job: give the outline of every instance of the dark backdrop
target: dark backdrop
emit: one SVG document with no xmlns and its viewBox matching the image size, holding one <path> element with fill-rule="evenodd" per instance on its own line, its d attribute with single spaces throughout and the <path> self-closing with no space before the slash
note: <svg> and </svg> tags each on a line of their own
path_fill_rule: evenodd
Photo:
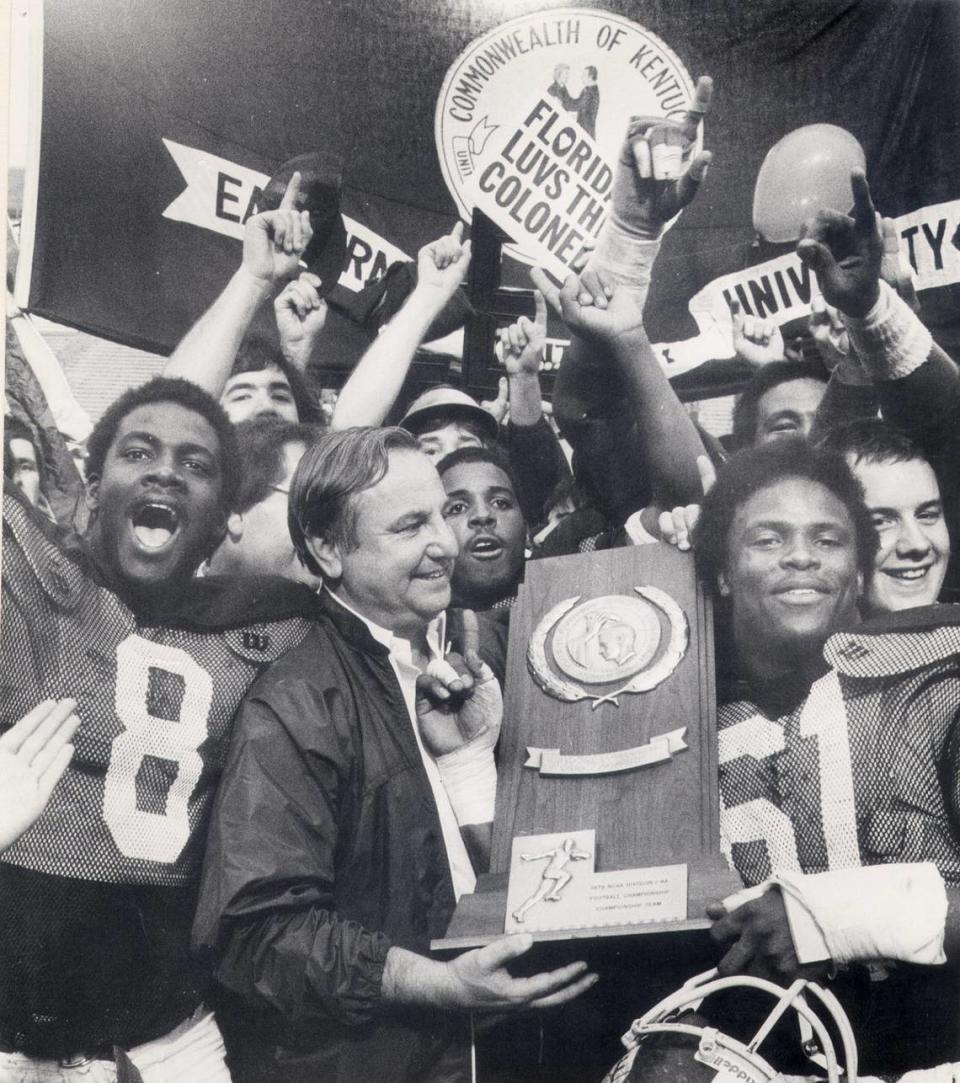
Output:
<svg viewBox="0 0 960 1083">
<path fill-rule="evenodd" d="M 36 241 L 29 306 L 34 312 L 132 345 L 167 353 L 220 288 L 239 260 L 239 242 L 160 215 L 185 186 L 161 136 L 267 173 L 293 154 L 318 147 L 342 154 L 345 166 L 344 210 L 410 254 L 453 221 L 455 211 L 438 166 L 433 134 L 434 106 L 446 69 L 463 47 L 514 13 L 469 0 L 298 0 L 204 0 L 45 0 L 44 112 Z M 717 156 L 704 190 L 665 241 L 648 305 L 650 339 L 670 342 L 696 333 L 685 301 L 710 279 L 770 256 L 750 245 L 753 183 L 766 150 L 786 132 L 806 123 L 830 122 L 850 130 L 864 146 L 877 206 L 890 215 L 960 197 L 960 3 L 936 0 L 614 0 L 582 6 L 623 14 L 654 32 L 676 52 L 692 76 L 712 74 L 717 90 L 705 142 Z M 956 285 L 925 292 L 924 313 L 947 348 L 959 345 Z M 349 364 L 366 339 L 332 319 L 325 348 L 334 363 Z M 505 281 L 526 285 L 526 269 L 515 264 L 505 269 Z"/>
</svg>

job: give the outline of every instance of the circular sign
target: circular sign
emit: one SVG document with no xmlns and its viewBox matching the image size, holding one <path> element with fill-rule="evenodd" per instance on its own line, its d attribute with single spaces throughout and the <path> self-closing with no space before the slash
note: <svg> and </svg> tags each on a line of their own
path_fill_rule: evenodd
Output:
<svg viewBox="0 0 960 1083">
<path fill-rule="evenodd" d="M 656 654 L 661 638 L 661 625 L 653 606 L 643 599 L 620 595 L 597 597 L 571 610 L 557 625 L 553 639 L 553 658 L 557 668 L 573 679 L 592 684 L 626 679 L 647 666 Z"/>
<path fill-rule="evenodd" d="M 505 247 L 518 260 L 543 266 L 562 279 L 586 242 L 597 237 L 610 196 L 615 162 L 631 116 L 640 115 L 682 119 L 694 97 L 694 84 L 683 65 L 665 43 L 636 22 L 598 10 L 561 8 L 518 17 L 491 30 L 469 46 L 449 68 L 436 105 L 435 136 L 443 178 L 467 221 L 478 206 L 517 243 Z"/>
</svg>

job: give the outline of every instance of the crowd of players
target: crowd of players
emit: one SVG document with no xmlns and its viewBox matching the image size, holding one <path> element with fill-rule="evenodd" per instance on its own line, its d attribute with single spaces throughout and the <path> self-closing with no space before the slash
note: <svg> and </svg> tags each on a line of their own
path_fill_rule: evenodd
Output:
<svg viewBox="0 0 960 1083">
<path fill-rule="evenodd" d="M 482 405 L 454 386 L 435 387 L 402 405 L 414 353 L 463 288 L 471 253 L 460 226 L 420 251 L 409 293 L 360 361 L 326 417 L 302 372 L 325 313 L 318 280 L 298 267 L 312 233 L 295 172 L 279 207 L 248 219 L 239 270 L 170 357 L 164 375 L 119 397 L 88 439 L 83 508 L 59 523 L 43 495 L 50 467 L 30 425 L 6 420 L 0 771 L 0 1080 L 462 1080 L 485 1047 L 500 1051 L 489 1079 L 600 1079 L 617 1055 L 602 1035 L 620 1033 L 665 979 L 621 962 L 617 993 L 583 960 L 543 971 L 514 964 L 533 944 L 523 933 L 441 962 L 428 949 L 487 863 L 495 800 L 506 634 L 526 560 L 641 543 L 691 548 L 716 602 L 722 848 L 748 890 L 709 908 L 720 974 L 823 975 L 851 1017 L 864 1068 L 885 1079 L 943 1081 L 959 1078 L 957 961 L 960 956 L 960 610 L 952 608 L 960 372 L 932 339 L 863 173 L 851 175 L 852 210 L 822 208 L 796 248 L 820 286 L 809 324 L 819 359 L 789 356 L 776 326 L 733 312 L 734 348 L 755 367 L 723 444 L 699 428 L 675 395 L 643 332 L 643 302 L 664 225 L 695 197 L 711 159 L 696 143 L 712 87 L 703 79 L 685 122 L 635 121 L 622 147 L 608 221 L 586 264 L 559 286 L 537 271 L 535 312 L 500 333 L 507 386 L 498 401 Z M 571 335 L 547 418 L 538 381 L 549 306 Z M 244 342 L 260 305 L 275 295 L 283 356 Z M 633 1051 L 615 1078 L 689 1078 Z M 719 1010 L 724 1027 L 750 1026 L 737 1002 Z"/>
</svg>

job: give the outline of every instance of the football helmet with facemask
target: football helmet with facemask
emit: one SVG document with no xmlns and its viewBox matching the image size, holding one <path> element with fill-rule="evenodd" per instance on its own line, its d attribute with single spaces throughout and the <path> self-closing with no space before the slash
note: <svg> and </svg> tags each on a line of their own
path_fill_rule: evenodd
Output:
<svg viewBox="0 0 960 1083">
<path fill-rule="evenodd" d="M 857 1053 L 851 1026 L 838 1000 L 830 992 L 802 978 L 785 988 L 763 979 L 740 975 L 719 979 L 716 969 L 697 975 L 634 1022 L 622 1040 L 628 1051 L 612 1068 L 602 1083 L 784 1083 L 789 1079 L 758 1053 L 758 1049 L 787 1011 L 795 1012 L 799 1025 L 802 1048 L 818 1078 L 826 1078 L 830 1083 L 857 1082 Z M 705 999 L 724 990 L 758 990 L 773 997 L 772 1007 L 749 1042 L 740 1041 L 709 1025 L 703 1016 L 696 1014 Z M 843 1049 L 842 1067 L 830 1031 L 818 1012 L 830 1017 Z"/>
</svg>

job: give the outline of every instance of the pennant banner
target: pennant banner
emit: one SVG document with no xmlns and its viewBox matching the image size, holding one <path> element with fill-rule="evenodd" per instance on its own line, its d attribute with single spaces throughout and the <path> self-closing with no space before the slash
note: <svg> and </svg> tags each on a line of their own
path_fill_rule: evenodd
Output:
<svg viewBox="0 0 960 1083">
<path fill-rule="evenodd" d="M 198 149 L 187 147 L 163 138 L 164 144 L 176 163 L 187 186 L 162 212 L 165 218 L 190 224 L 242 241 L 245 221 L 253 213 L 270 176 Z M 358 221 L 343 215 L 347 235 L 348 260 L 337 284 L 354 292 L 361 290 L 370 278 L 363 271 L 371 259 L 384 270 L 392 262 L 410 259 L 403 251 Z"/>
<path fill-rule="evenodd" d="M 688 309 L 701 333 L 684 341 L 652 346 L 672 376 L 690 370 L 709 360 L 733 358 L 730 304 L 736 300 L 745 314 L 771 319 L 780 326 L 808 315 L 812 298 L 819 295 L 815 276 L 795 254 L 790 253 L 738 272 L 719 277 L 697 292 L 688 302 Z M 913 267 L 917 291 L 960 283 L 960 199 L 917 210 L 894 219 L 901 242 L 901 256 Z"/>
<path fill-rule="evenodd" d="M 285 0 L 261 0 L 255 18 L 221 18 L 208 6 L 177 0 L 161 5 L 143 0 L 45 0 L 43 7 L 43 108 L 27 200 L 18 299 L 30 311 L 156 352 L 168 352 L 224 286 L 238 263 L 237 243 L 259 188 L 284 160 L 319 148 L 343 160 L 343 209 L 350 241 L 340 286 L 354 292 L 481 207 L 511 239 L 500 274 L 503 287 L 529 288 L 529 266 L 540 262 L 559 276 L 600 228 L 608 206 L 614 162 L 630 116 L 683 117 L 700 74 L 713 76 L 716 96 L 701 137 L 715 159 L 701 192 L 665 234 L 645 312 L 648 333 L 670 375 L 688 374 L 696 387 L 698 366 L 731 357 L 727 299 L 784 323 L 804 314 L 815 286 L 794 256 L 753 241 L 752 197 L 764 155 L 785 135 L 807 125 L 828 123 L 844 129 L 862 145 L 876 207 L 898 223 L 905 254 L 917 270 L 924 309 L 942 345 L 960 355 L 959 261 L 960 142 L 952 134 L 960 108 L 960 4 L 833 0 L 786 9 L 780 0 L 674 0 L 669 6 L 617 0 L 590 9 L 550 4 L 505 20 L 502 6 L 467 0 L 424 6 L 420 0 L 396 0 L 388 12 L 370 0 L 342 0 L 334 12 Z M 325 362 L 348 365 L 370 340 L 345 320 L 330 319 L 322 345 Z M 798 160 L 782 187 L 803 184 L 811 163 Z M 559 361 L 564 329 L 551 325 L 552 363 Z M 721 367 L 711 366 L 701 380 L 706 394 Z"/>
<path fill-rule="evenodd" d="M 735 299 L 746 314 L 774 320 L 780 326 L 808 314 L 811 300 L 819 293 L 814 274 L 792 253 L 716 279 L 689 299 L 688 308 L 701 333 L 681 342 L 653 344 L 661 362 L 672 376 L 695 368 L 708 360 L 733 358 L 730 305 Z M 244 222 L 253 212 L 269 176 L 206 152 L 164 139 L 164 144 L 180 170 L 187 187 L 164 210 L 162 215 L 242 241 Z M 903 255 L 915 272 L 917 290 L 960 283 L 960 199 L 911 212 L 895 220 Z M 349 258 L 338 284 L 354 292 L 366 284 L 363 269 L 370 257 L 383 266 L 411 257 L 353 218 L 343 216 L 348 235 L 348 252 L 355 252 L 361 244 L 365 259 Z M 563 273 L 563 265 L 575 242 L 563 240 L 554 253 L 536 239 L 528 242 L 528 252 L 555 273 Z M 555 371 L 559 366 L 567 339 L 548 339 L 544 370 Z M 569 223 L 558 226 L 561 235 L 568 231 Z M 486 128 L 485 142 L 495 129 Z"/>
</svg>

